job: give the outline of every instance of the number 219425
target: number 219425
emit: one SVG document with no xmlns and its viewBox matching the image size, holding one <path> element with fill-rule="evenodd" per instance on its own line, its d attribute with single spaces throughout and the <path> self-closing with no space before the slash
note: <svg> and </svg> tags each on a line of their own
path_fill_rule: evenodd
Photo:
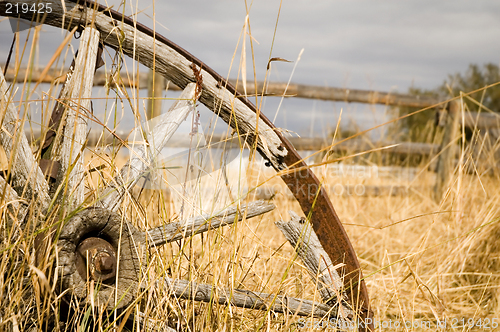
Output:
<svg viewBox="0 0 500 332">
<path fill-rule="evenodd" d="M 39 13 L 37 14 L 52 13 L 52 6 L 51 8 L 52 3 L 46 3 L 42 2 L 36 3 L 29 3 L 17 2 L 15 3 L 6 3 L 6 9 L 5 14 L 14 14 Z"/>
<path fill-rule="evenodd" d="M 452 319 L 451 320 L 451 328 L 459 328 L 470 327 L 468 328 L 478 327 L 484 329 L 495 329 L 500 326 L 499 325 L 499 320 L 496 318 L 491 318 L 493 319 L 487 318 L 482 319 L 480 318 L 476 319 L 472 318 L 467 319 L 463 318 L 459 319 L 458 318 L 454 318 Z"/>
</svg>

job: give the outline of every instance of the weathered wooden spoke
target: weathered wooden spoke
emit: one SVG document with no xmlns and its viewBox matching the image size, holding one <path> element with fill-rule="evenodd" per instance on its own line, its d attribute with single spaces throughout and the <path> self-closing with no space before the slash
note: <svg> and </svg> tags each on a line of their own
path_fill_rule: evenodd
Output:
<svg viewBox="0 0 500 332">
<path fill-rule="evenodd" d="M 236 207 L 231 207 L 213 216 L 206 215 L 206 214 L 191 218 L 185 221 L 169 223 L 159 227 L 151 229 L 147 232 L 149 243 L 149 247 L 153 247 L 158 246 L 197 234 L 205 232 L 209 230 L 229 225 L 237 221 L 241 221 L 244 217 L 248 219 L 268 212 L 274 209 L 275 205 L 262 201 L 257 201 L 246 205 L 242 205 L 241 210 Z"/>
<path fill-rule="evenodd" d="M 92 27 L 88 27 L 82 32 L 79 50 L 68 80 L 64 85 L 55 107 L 52 118 L 57 114 L 60 120 L 54 123 L 55 128 L 51 128 L 56 135 L 46 154 L 46 158 L 57 163 L 58 167 L 55 183 L 53 187 L 58 193 L 58 199 L 65 199 L 68 210 L 74 209 L 83 203 L 84 199 L 85 176 L 84 167 L 84 151 L 88 125 L 87 118 L 84 113 L 91 108 L 91 94 L 98 56 L 99 42 L 99 32 Z"/>
<path fill-rule="evenodd" d="M 194 235 L 228 225 L 246 216 L 246 219 L 261 215 L 274 209 L 274 205 L 260 201 L 246 205 L 242 205 L 240 209 L 232 207 L 213 216 L 205 215 L 173 223 L 144 232 L 140 231 L 118 214 L 108 209 L 96 207 L 86 209 L 73 216 L 62 228 L 57 244 L 59 251 L 59 272 L 64 289 L 68 289 L 83 302 L 90 300 L 87 280 L 103 283 L 96 300 L 109 309 L 126 307 L 136 298 L 142 274 L 141 266 L 145 266 L 145 255 L 147 249 L 169 242 L 189 238 Z M 120 299 L 119 303 L 115 303 L 115 299 Z"/>
<path fill-rule="evenodd" d="M 19 196 L 31 200 L 38 210 L 43 211 L 48 208 L 50 201 L 48 185 L 44 178 L 44 176 L 37 164 L 33 155 L 31 148 L 25 135 L 16 111 L 11 101 L 12 90 L 9 90 L 3 74 L 0 74 L 0 123 L 2 127 L 0 131 L 0 143 L 3 147 L 7 156 L 13 156 L 6 176 L 10 181 L 12 187 Z"/>
<path fill-rule="evenodd" d="M 277 312 L 300 316 L 312 316 L 321 318 L 326 317 L 337 317 L 338 308 L 324 303 L 291 297 L 239 289 L 217 288 L 211 285 L 197 283 L 191 281 L 167 278 L 163 278 L 155 282 L 155 287 L 161 287 L 167 290 L 173 296 L 178 298 L 197 301 L 218 303 L 224 305 L 231 305 L 242 308 Z"/>
<path fill-rule="evenodd" d="M 156 160 L 161 151 L 175 132 L 180 124 L 185 120 L 189 113 L 193 111 L 195 107 L 196 95 L 195 97 L 196 84 L 190 83 L 184 90 L 180 96 L 178 101 L 174 103 L 168 112 L 159 116 L 157 123 L 150 133 L 148 133 L 146 138 L 147 146 L 141 145 L 133 150 L 133 154 L 130 160 L 120 171 L 113 181 L 101 194 L 102 199 L 97 202 L 97 205 L 116 211 L 131 188 L 144 176 L 148 176 L 150 171 L 154 168 L 152 161 Z"/>
<path fill-rule="evenodd" d="M 336 305 L 340 304 L 338 316 L 345 319 L 354 317 L 353 309 L 346 302 L 347 297 L 345 293 L 344 284 L 342 278 L 343 273 L 339 273 L 343 268 L 343 263 L 335 267 L 330 258 L 322 246 L 312 228 L 311 224 L 305 219 L 300 217 L 292 211 L 288 211 L 292 219 L 287 222 L 279 221 L 275 224 L 281 231 L 285 237 L 295 249 L 301 259 L 304 263 L 313 280 L 316 280 L 317 288 L 324 302 L 332 305 Z"/>
<path fill-rule="evenodd" d="M 36 17 L 38 22 L 74 31 L 83 31 L 79 54 L 75 60 L 75 66 L 59 100 L 64 119 L 53 129 L 56 135 L 49 158 L 61 163 L 52 192 L 36 162 L 9 98 L 10 93 L 0 72 L 1 124 L 0 141 L 8 155 L 13 155 L 9 183 L 0 181 L 0 188 L 10 195 L 31 199 L 31 205 L 43 214 L 50 210 L 53 202 L 63 203 L 65 208 L 57 231 L 42 234 L 48 244 L 56 233 L 58 261 L 57 270 L 63 293 L 68 293 L 80 303 L 108 309 L 124 309 L 136 300 L 144 288 L 163 287 L 179 298 L 257 309 L 320 317 L 337 317 L 346 322 L 370 316 L 367 291 L 354 250 L 325 191 L 290 143 L 271 122 L 221 76 L 182 48 L 137 22 L 115 11 L 87 0 L 54 2 L 50 12 Z M 142 232 L 118 213 L 125 197 L 131 194 L 131 188 L 151 170 L 150 161 L 155 159 L 198 100 L 229 124 L 277 170 L 300 204 L 309 221 L 302 220 L 293 214 L 290 223 L 276 223 L 304 262 L 317 286 L 324 303 L 237 289 L 231 291 L 189 281 L 162 278 L 153 285 L 144 284 L 144 269 L 148 251 L 168 242 L 189 238 L 203 232 L 266 213 L 274 208 L 272 204 L 257 202 L 229 208 L 214 215 L 203 215 L 190 219 L 171 223 Z M 179 101 L 165 114 L 161 116 L 158 123 L 145 137 L 148 144 L 133 151 L 133 156 L 109 185 L 100 194 L 95 204 L 78 212 L 83 202 L 83 150 L 87 125 L 81 116 L 82 110 L 89 107 L 82 102 L 88 99 L 96 65 L 99 42 L 133 58 L 162 75 L 184 90 Z M 9 16 L 6 5 L 17 1 L 0 0 L 0 15 Z M 13 213 L 24 217 L 23 203 L 19 203 Z M 31 20 L 33 15 L 29 12 L 18 16 Z M 145 324 L 155 324 L 138 314 Z M 36 3 L 30 0 L 23 3 Z"/>
<path fill-rule="evenodd" d="M 299 316 L 311 316 L 321 318 L 335 319 L 339 327 L 353 327 L 356 322 L 354 310 L 347 302 L 339 271 L 343 266 L 334 266 L 321 245 L 309 222 L 301 218 L 291 210 L 292 219 L 288 222 L 280 221 L 276 223 L 287 239 L 296 250 L 299 256 L 306 266 L 311 275 L 317 282 L 317 287 L 324 303 L 320 303 L 291 297 L 239 289 L 219 288 L 209 285 L 186 280 L 173 279 L 166 277 L 155 281 L 153 285 L 149 283 L 143 283 L 142 288 L 158 287 L 168 291 L 166 292 L 176 298 L 227 305 L 256 310 L 271 311 Z"/>
</svg>

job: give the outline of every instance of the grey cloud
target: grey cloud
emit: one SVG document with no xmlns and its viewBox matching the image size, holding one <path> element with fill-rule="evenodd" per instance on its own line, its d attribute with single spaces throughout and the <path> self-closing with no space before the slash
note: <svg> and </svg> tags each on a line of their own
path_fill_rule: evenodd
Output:
<svg viewBox="0 0 500 332">
<path fill-rule="evenodd" d="M 404 93 L 410 85 L 432 88 L 442 83 L 448 74 L 466 70 L 469 63 L 500 62 L 500 22 L 498 18 L 500 2 L 493 0 L 474 2 L 467 0 L 445 1 L 423 0 L 419 1 L 351 0 L 321 1 L 285 0 L 282 5 L 272 55 L 295 60 L 301 48 L 305 51 L 293 77 L 294 82 L 319 85 L 340 86 L 364 89 L 397 90 Z M 225 0 L 215 1 L 196 0 L 180 1 L 163 0 L 155 2 L 157 31 L 180 45 L 222 74 L 227 74 L 246 15 L 244 1 Z M 253 37 L 258 41 L 254 46 L 258 79 L 263 79 L 271 47 L 280 0 L 254 0 L 250 14 Z M 44 36 L 41 45 L 40 62 L 45 63 L 64 37 L 54 29 L 45 28 L 51 35 Z M 0 26 L 0 62 L 5 61 L 12 36 L 9 25 L 2 22 Z M 279 63 L 272 67 L 271 79 L 288 80 L 293 64 Z M 138 15 L 140 21 L 152 26 L 152 1 L 140 1 L 138 9 L 145 11 Z M 311 103 L 294 102 L 286 100 L 286 106 L 290 111 L 313 107 Z M 305 115 L 301 114 L 288 119 L 288 125 L 298 128 Z M 230 77 L 236 76 L 240 54 L 238 50 Z M 127 5 L 126 13 L 131 14 L 133 10 Z M 114 0 L 115 8 L 121 2 Z"/>
</svg>

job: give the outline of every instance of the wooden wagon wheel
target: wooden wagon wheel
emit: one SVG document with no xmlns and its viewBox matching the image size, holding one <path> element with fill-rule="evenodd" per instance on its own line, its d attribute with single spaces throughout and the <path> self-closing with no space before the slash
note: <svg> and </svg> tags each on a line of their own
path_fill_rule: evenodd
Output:
<svg viewBox="0 0 500 332">
<path fill-rule="evenodd" d="M 342 319 L 358 319 L 362 321 L 371 316 L 366 288 L 355 252 L 326 193 L 313 173 L 302 160 L 290 143 L 270 121 L 246 98 L 242 96 L 221 76 L 185 50 L 150 29 L 115 11 L 91 1 L 68 1 L 51 3 L 51 8 L 35 14 L 9 11 L 8 5 L 17 2 L 0 0 L 0 15 L 17 17 L 84 33 L 80 47 L 85 49 L 77 58 L 73 70 L 82 70 L 77 74 L 73 72 L 73 77 L 84 77 L 71 91 L 63 91 L 59 103 L 73 112 L 68 112 L 65 136 L 73 139 L 62 141 L 56 160 L 60 164 L 54 172 L 55 163 L 47 162 L 47 173 L 55 176 L 55 185 L 51 188 L 60 188 L 61 181 L 66 181 L 65 194 L 52 192 L 52 196 L 62 200 L 70 198 L 65 204 L 74 209 L 82 202 L 83 186 L 77 177 L 82 174 L 80 152 L 85 142 L 84 136 L 86 124 L 77 114 L 87 96 L 84 87 L 91 86 L 99 42 L 131 57 L 160 74 L 184 90 L 182 100 L 170 110 L 168 118 L 183 118 L 198 99 L 239 133 L 246 136 L 247 140 L 280 175 L 302 207 L 310 227 L 297 217 L 291 219 L 299 227 L 298 236 L 291 225 L 288 232 L 290 241 L 303 242 L 303 226 L 316 241 L 313 245 L 325 251 L 326 261 L 319 260 L 316 253 L 312 254 L 313 274 L 344 264 L 339 279 L 326 281 L 325 300 L 330 300 L 329 304 L 321 305 L 297 299 L 284 299 L 274 302 L 272 310 L 305 314 L 304 308 L 310 306 L 308 315 L 322 316 L 332 310 L 333 301 L 351 315 L 343 315 Z M 147 248 L 233 222 L 238 219 L 267 212 L 273 206 L 260 202 L 216 216 L 202 216 L 197 220 L 164 226 L 141 233 L 115 212 L 125 194 L 135 182 L 123 182 L 123 177 L 117 177 L 115 182 L 105 189 L 97 206 L 79 212 L 70 218 L 58 235 L 63 255 L 61 268 L 64 286 L 73 288 L 75 297 L 87 298 L 88 291 L 83 289 L 90 279 L 103 287 L 99 294 L 105 303 L 114 295 L 115 301 L 112 306 L 124 307 L 134 300 L 140 289 L 140 260 Z M 41 171 L 36 166 L 25 137 L 21 137 L 18 149 L 22 151 L 11 172 L 13 189 L 26 197 L 37 197 L 36 208 L 44 213 L 51 210 L 50 189 Z M 211 292 L 210 286 L 165 279 L 167 286 L 178 290 L 181 297 L 203 301 L 203 291 L 192 294 L 185 290 L 196 288 Z M 251 294 L 242 290 L 243 306 L 251 308 L 269 308 L 265 300 L 270 294 Z M 15 110 L 5 106 L 1 114 L 4 127 L 11 133 L 18 132 Z M 164 123 L 151 133 L 155 142 L 166 142 L 175 130 Z M 133 159 L 122 169 L 121 173 L 140 175 L 143 169 L 139 158 Z M 125 279 L 136 283 L 118 295 L 114 290 L 122 271 L 130 271 L 130 276 L 124 273 Z M 7 152 L 12 152 L 13 143 L 12 136 L 1 133 L 0 137 Z M 136 252 L 128 252 L 131 263 L 126 263 L 120 268 L 120 260 L 124 258 L 119 251 L 126 248 Z M 1 96 L 8 103 L 6 83 L 3 78 Z M 305 261 L 309 252 L 304 242 L 300 250 Z M 224 303 L 234 303 L 234 299 L 218 299 Z M 119 234 L 126 235 L 116 237 L 117 224 L 121 227 Z M 86 258 L 85 262 L 78 261 L 77 254 Z M 73 105 L 71 100 L 79 100 L 83 102 Z M 23 1 L 31 5 L 38 1 Z M 371 329 L 362 325 L 359 330 Z M 71 174 L 63 179 L 61 174 Z M 295 312 L 291 309 L 295 300 Z"/>
</svg>

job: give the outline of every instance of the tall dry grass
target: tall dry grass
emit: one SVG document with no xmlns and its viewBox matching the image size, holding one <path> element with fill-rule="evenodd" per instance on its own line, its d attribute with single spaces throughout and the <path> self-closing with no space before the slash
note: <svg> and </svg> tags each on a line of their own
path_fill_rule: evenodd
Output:
<svg viewBox="0 0 500 332">
<path fill-rule="evenodd" d="M 125 326 L 120 319 L 127 315 L 142 313 L 154 322 L 167 322 L 171 327 L 186 331 L 302 331 L 299 318 L 284 314 L 244 309 L 212 303 L 202 303 L 175 299 L 163 287 L 155 287 L 155 281 L 164 276 L 191 280 L 231 289 L 244 289 L 321 301 L 312 279 L 283 236 L 273 224 L 278 220 L 288 220 L 288 210 L 301 211 L 298 203 L 293 200 L 280 180 L 257 160 L 253 159 L 240 170 L 229 170 L 227 182 L 222 174 L 217 172 L 185 187 L 179 186 L 161 190 L 135 188 L 132 196 L 126 198 L 122 206 L 122 214 L 139 228 L 143 230 L 205 211 L 216 211 L 227 206 L 257 199 L 254 194 L 245 195 L 245 189 L 272 188 L 269 198 L 278 207 L 271 213 L 152 250 L 144 264 L 146 281 L 150 286 L 130 310 L 120 313 L 109 313 L 87 306 L 78 307 L 68 315 L 52 271 L 57 257 L 53 247 L 46 258 L 46 266 L 36 266 L 35 236 L 58 220 L 64 223 L 73 211 L 60 212 L 61 207 L 45 218 L 28 214 L 27 220 L 16 220 L 11 201 L 3 197 L 1 206 L 0 281 L 0 330 L 17 331 L 55 330 L 68 331 L 78 327 L 78 331 L 143 330 L 139 325 Z M 479 156 L 472 156 L 467 148 L 472 142 L 462 146 L 460 162 L 452 175 L 445 197 L 438 202 L 431 199 L 435 177 L 425 160 L 415 169 L 408 166 L 395 168 L 368 154 L 355 158 L 357 163 L 371 168 L 355 168 L 348 157 L 342 163 L 353 172 L 339 172 L 335 162 L 314 169 L 329 191 L 332 202 L 347 231 L 361 263 L 376 320 L 380 322 L 410 322 L 410 327 L 399 330 L 418 331 L 429 330 L 421 323 L 430 321 L 434 330 L 438 321 L 447 320 L 449 331 L 455 317 L 458 323 L 488 319 L 493 328 L 492 319 L 499 316 L 499 251 L 499 179 L 497 170 L 484 173 L 472 166 L 484 159 L 491 161 L 497 146 L 496 141 L 489 139 L 489 147 Z M 86 148 L 87 199 L 83 207 L 93 205 L 100 191 L 126 161 L 119 145 Z M 135 121 L 140 124 L 144 111 L 138 90 L 128 90 L 123 86 L 120 91 L 104 90 L 109 127 L 122 111 L 122 101 L 126 102 L 134 109 Z M 405 195 L 364 196 L 359 192 L 347 192 L 347 188 L 401 184 L 410 188 Z M 54 99 L 41 100 L 43 126 L 54 104 Z M 15 103 L 19 107 L 21 120 L 26 122 L 30 111 Z M 15 57 L 21 60 L 23 47 L 18 41 Z M 58 86 L 50 86 L 50 95 L 55 96 Z M 22 92 L 30 92 L 26 84 L 18 86 Z M 71 317 L 69 322 L 59 322 L 59 317 Z M 477 135 L 476 145 L 481 146 L 481 135 Z M 37 197 L 22 197 L 29 202 Z M 483 329 L 477 325 L 472 330 Z M 467 326 L 459 330 L 471 330 Z M 477 170 L 470 174 L 467 169 Z"/>
</svg>

